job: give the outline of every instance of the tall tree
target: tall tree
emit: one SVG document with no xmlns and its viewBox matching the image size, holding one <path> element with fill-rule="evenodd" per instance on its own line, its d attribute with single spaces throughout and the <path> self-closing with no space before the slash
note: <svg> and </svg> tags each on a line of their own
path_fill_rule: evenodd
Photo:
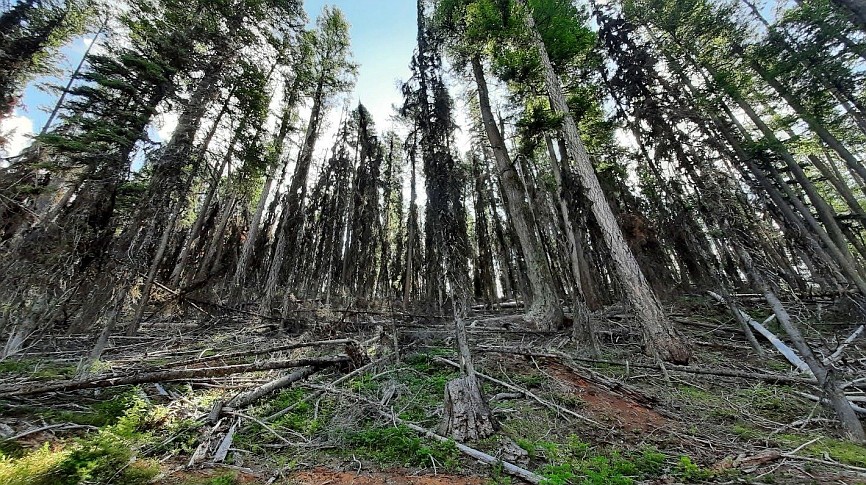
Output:
<svg viewBox="0 0 866 485">
<path fill-rule="evenodd" d="M 575 163 L 579 182 L 583 187 L 595 218 L 601 228 L 605 243 L 611 252 L 619 281 L 631 306 L 636 313 L 644 335 L 644 342 L 648 353 L 675 363 L 687 363 L 691 355 L 688 346 L 666 317 L 657 298 L 650 287 L 634 256 L 628 247 L 602 190 L 592 164 L 588 156 L 565 98 L 560 81 L 555 72 L 543 40 L 537 29 L 532 10 L 528 8 L 525 0 L 516 0 L 524 9 L 522 15 L 531 40 L 539 55 L 547 89 L 555 112 L 561 116 L 569 154 Z"/>
</svg>

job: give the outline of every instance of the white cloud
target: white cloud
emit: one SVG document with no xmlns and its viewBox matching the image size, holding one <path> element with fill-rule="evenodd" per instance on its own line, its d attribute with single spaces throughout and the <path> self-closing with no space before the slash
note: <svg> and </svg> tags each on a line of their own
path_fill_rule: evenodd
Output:
<svg viewBox="0 0 866 485">
<path fill-rule="evenodd" d="M 179 120 L 179 113 L 175 111 L 169 111 L 171 112 L 162 113 L 158 118 L 156 122 L 157 133 L 160 141 L 167 141 L 170 139 L 176 128 Z"/>
<path fill-rule="evenodd" d="M 29 136 L 33 134 L 33 123 L 31 119 L 25 116 L 20 116 L 16 110 L 11 116 L 0 121 L 0 132 L 7 140 L 7 145 L 0 147 L 0 156 L 7 157 L 18 155 L 21 151 L 32 143 L 32 139 Z"/>
</svg>

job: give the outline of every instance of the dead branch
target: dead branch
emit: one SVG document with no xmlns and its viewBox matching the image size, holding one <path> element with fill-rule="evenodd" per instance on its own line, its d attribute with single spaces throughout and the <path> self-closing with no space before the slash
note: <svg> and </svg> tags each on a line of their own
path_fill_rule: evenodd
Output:
<svg viewBox="0 0 866 485">
<path fill-rule="evenodd" d="M 784 383 L 817 384 L 817 380 L 812 378 L 778 375 L 777 374 L 744 372 L 724 369 L 700 368 L 670 364 L 666 364 L 665 368 L 669 371 L 726 377 L 760 380 L 770 383 Z M 519 348 L 491 347 L 482 347 L 477 350 L 484 352 L 505 353 L 548 358 L 566 358 L 576 361 L 590 363 L 649 369 L 661 371 L 660 365 L 628 363 L 605 360 L 574 357 L 550 353 L 543 353 L 527 351 Z"/>
<path fill-rule="evenodd" d="M 797 355 L 795 351 L 783 342 L 763 325 L 755 320 L 745 312 L 737 307 L 732 303 L 729 304 L 732 311 L 736 311 L 738 316 L 747 322 L 753 328 L 764 336 L 785 358 L 801 372 L 811 373 L 809 366 Z M 728 304 L 722 296 L 712 291 L 708 291 L 709 295 L 718 301 L 722 303 Z"/>
<path fill-rule="evenodd" d="M 823 361 L 824 365 L 828 365 L 833 363 L 839 360 L 843 354 L 846 348 L 858 338 L 863 332 L 866 326 L 860 325 L 849 337 L 845 339 L 831 355 Z"/>
<path fill-rule="evenodd" d="M 293 361 L 268 361 L 256 363 L 204 368 L 159 371 L 148 373 L 139 373 L 115 376 L 98 376 L 87 380 L 58 382 L 39 386 L 0 390 L 0 397 L 8 397 L 23 396 L 46 393 L 120 386 L 159 382 L 176 381 L 190 378 L 207 377 L 217 377 L 243 373 L 311 366 L 316 367 L 322 367 L 351 362 L 345 354 L 340 356 L 311 359 L 301 359 Z"/>
<path fill-rule="evenodd" d="M 545 478 L 530 471 L 504 461 L 459 442 L 454 442 L 457 448 L 466 455 L 488 465 L 493 466 L 501 465 L 503 470 L 532 484 L 540 484 Z M 403 420 L 392 413 L 383 410 L 381 404 L 366 399 L 356 394 L 325 386 L 310 385 L 310 387 L 356 399 L 374 408 L 379 414 L 395 423 L 403 425 L 431 439 L 442 442 L 453 441 L 413 423 Z"/>
<path fill-rule="evenodd" d="M 237 395 L 225 405 L 232 408 L 244 408 L 254 403 L 266 395 L 289 386 L 294 383 L 307 378 L 317 372 L 322 367 L 311 367 L 313 366 L 299 369 L 292 373 L 269 382 L 245 394 Z"/>
<path fill-rule="evenodd" d="M 207 356 L 169 365 L 172 367 L 189 366 L 219 360 L 229 360 L 289 350 L 312 347 L 346 345 L 356 342 L 352 339 L 336 339 L 334 340 L 328 340 L 304 342 L 298 342 L 267 348 L 245 350 L 232 353 Z"/>
</svg>

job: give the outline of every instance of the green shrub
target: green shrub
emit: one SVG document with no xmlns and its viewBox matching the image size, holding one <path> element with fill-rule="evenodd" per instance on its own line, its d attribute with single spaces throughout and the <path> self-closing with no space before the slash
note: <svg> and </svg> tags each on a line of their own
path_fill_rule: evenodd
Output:
<svg viewBox="0 0 866 485">
<path fill-rule="evenodd" d="M 693 463 L 691 459 L 687 456 L 681 456 L 675 469 L 676 475 L 687 482 L 696 482 L 710 479 L 714 475 L 711 471 L 703 468 Z"/>
</svg>

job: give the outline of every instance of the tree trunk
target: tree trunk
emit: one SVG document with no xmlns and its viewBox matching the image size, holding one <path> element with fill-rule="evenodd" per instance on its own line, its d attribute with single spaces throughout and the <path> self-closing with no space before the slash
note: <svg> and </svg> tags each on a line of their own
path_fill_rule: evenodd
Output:
<svg viewBox="0 0 866 485">
<path fill-rule="evenodd" d="M 583 268 L 582 244 L 575 233 L 568 203 L 565 196 L 565 189 L 562 170 L 565 160 L 563 152 L 563 163 L 558 159 L 550 136 L 545 137 L 550 158 L 550 162 L 555 181 L 561 215 L 563 219 L 568 246 L 568 254 L 575 286 L 572 291 L 573 301 L 574 336 L 578 341 L 588 344 L 593 353 L 597 354 L 599 350 L 593 326 L 590 321 L 589 309 L 585 297 L 587 285 Z"/>
<path fill-rule="evenodd" d="M 300 213 L 306 191 L 307 178 L 316 142 L 318 138 L 324 100 L 324 78 L 320 78 L 318 82 L 303 145 L 297 162 L 290 187 L 287 194 L 280 223 L 277 229 L 279 234 L 275 251 L 270 263 L 264 295 L 260 302 L 260 313 L 268 316 L 271 312 L 271 308 L 276 291 L 280 284 L 282 269 L 289 250 L 298 236 L 297 231 L 301 215 Z"/>
<path fill-rule="evenodd" d="M 665 316 L 659 302 L 650 287 L 628 246 L 608 204 L 567 104 L 560 81 L 554 70 L 541 37 L 536 28 L 532 13 L 525 0 L 517 0 L 524 8 L 524 20 L 534 45 L 539 52 L 546 85 L 555 112 L 561 116 L 568 148 L 581 184 L 591 205 L 592 212 L 601 229 L 606 244 L 610 251 L 621 285 L 632 308 L 636 312 L 642 328 L 646 348 L 648 353 L 674 363 L 687 363 L 691 355 L 689 347 Z"/>
<path fill-rule="evenodd" d="M 461 316 L 455 314 L 455 327 L 457 339 L 458 352 L 460 360 L 461 377 L 448 382 L 445 388 L 445 398 L 443 418 L 440 428 L 440 434 L 451 436 L 457 442 L 475 441 L 486 438 L 494 433 L 497 427 L 495 419 L 483 394 L 473 365 L 464 321 Z"/>
<path fill-rule="evenodd" d="M 276 177 L 278 169 L 281 174 L 284 169 L 279 169 L 284 166 L 283 157 L 286 139 L 291 129 L 291 119 L 294 113 L 299 94 L 299 81 L 297 75 L 288 90 L 289 94 L 284 106 L 279 130 L 273 144 L 273 164 L 268 170 L 256 209 L 249 226 L 249 230 L 243 245 L 240 256 L 233 279 L 235 290 L 242 289 L 248 272 L 248 266 L 258 241 L 260 228 L 268 197 L 275 181 L 278 181 Z"/>
<path fill-rule="evenodd" d="M 482 121 L 496 161 L 507 209 L 524 255 L 531 291 L 533 296 L 532 305 L 527 307 L 526 320 L 540 329 L 549 330 L 556 330 L 562 324 L 562 314 L 546 255 L 542 248 L 536 229 L 536 224 L 525 198 L 525 187 L 518 177 L 513 163 L 507 151 L 504 140 L 495 122 L 490 104 L 487 86 L 480 57 L 476 55 L 472 59 L 472 68 L 477 87 Z"/>
</svg>

